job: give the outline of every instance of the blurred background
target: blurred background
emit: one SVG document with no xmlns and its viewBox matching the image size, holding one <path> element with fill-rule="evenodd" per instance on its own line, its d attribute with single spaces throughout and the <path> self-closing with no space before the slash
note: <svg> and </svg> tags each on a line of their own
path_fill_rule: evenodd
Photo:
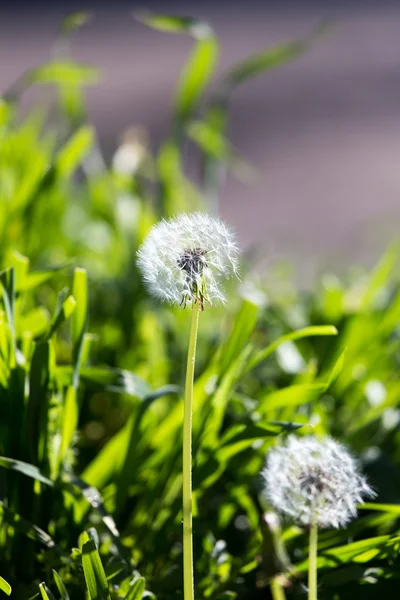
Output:
<svg viewBox="0 0 400 600">
<path fill-rule="evenodd" d="M 287 65 L 251 80 L 236 91 L 231 103 L 230 139 L 240 153 L 255 169 L 249 181 L 240 181 L 229 175 L 221 191 L 221 211 L 225 219 L 236 227 L 244 245 L 258 248 L 259 263 L 267 268 L 273 262 L 291 259 L 305 281 L 322 268 L 331 267 L 340 272 L 351 260 L 370 264 L 398 232 L 400 216 L 400 5 L 395 2 L 251 1 L 122 2 L 35 2 L 34 9 L 29 2 L 14 1 L 2 9 L 0 24 L 0 86 L 3 91 L 11 85 L 18 74 L 49 59 L 56 31 L 61 19 L 71 11 L 86 9 L 93 11 L 93 18 L 73 39 L 73 56 L 80 61 L 98 66 L 103 72 L 102 82 L 87 91 L 89 118 L 96 127 L 105 156 L 110 159 L 118 145 L 122 133 L 128 126 L 142 124 L 148 131 L 151 147 L 155 149 L 168 130 L 173 93 L 179 73 L 193 44 L 189 36 L 170 35 L 149 29 L 131 18 L 133 10 L 143 8 L 163 12 L 192 15 L 209 21 L 219 38 L 221 49 L 219 72 L 253 52 L 306 35 L 323 19 L 332 20 L 333 28 L 304 55 Z"/>
</svg>

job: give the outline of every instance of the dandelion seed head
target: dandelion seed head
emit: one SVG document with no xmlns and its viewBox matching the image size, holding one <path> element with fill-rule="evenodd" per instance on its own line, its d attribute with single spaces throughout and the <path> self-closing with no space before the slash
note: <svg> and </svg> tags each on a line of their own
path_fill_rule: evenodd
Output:
<svg viewBox="0 0 400 600">
<path fill-rule="evenodd" d="M 164 220 L 153 227 L 138 252 L 138 264 L 150 293 L 165 302 L 184 306 L 188 303 L 200 302 L 203 308 L 204 301 L 208 301 L 212 304 L 225 303 L 225 297 L 221 287 L 224 280 L 238 275 L 238 264 L 239 252 L 234 235 L 221 220 L 202 213 L 184 214 L 184 213 L 171 220 Z"/>
<path fill-rule="evenodd" d="M 357 463 L 345 447 L 330 437 L 319 440 L 312 436 L 300 438 L 290 435 L 285 444 L 277 446 L 268 453 L 266 466 L 262 473 L 265 486 L 265 494 L 268 500 L 275 509 L 304 525 L 309 525 L 315 521 L 320 528 L 332 527 L 339 528 L 355 517 L 357 504 L 362 503 L 364 498 L 376 495 L 359 472 Z"/>
</svg>

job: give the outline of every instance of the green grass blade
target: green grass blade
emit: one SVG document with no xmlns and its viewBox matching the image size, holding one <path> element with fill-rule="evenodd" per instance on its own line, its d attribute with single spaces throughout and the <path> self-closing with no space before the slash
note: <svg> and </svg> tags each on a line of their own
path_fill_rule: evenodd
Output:
<svg viewBox="0 0 400 600">
<path fill-rule="evenodd" d="M 146 11 L 139 11 L 134 14 L 136 20 L 152 28 L 169 33 L 191 34 L 194 38 L 199 39 L 210 36 L 211 28 L 209 24 L 197 18 L 171 15 L 156 14 Z"/>
<path fill-rule="evenodd" d="M 66 268 L 69 263 L 65 263 L 40 271 L 32 271 L 26 275 L 23 282 L 20 284 L 17 283 L 17 291 L 20 292 L 25 291 L 29 291 L 33 289 L 50 280 L 57 275 L 58 272 Z"/>
<path fill-rule="evenodd" d="M 45 339 L 49 340 L 63 323 L 70 318 L 72 314 L 76 307 L 76 301 L 72 295 L 67 297 L 67 290 L 65 289 L 61 291 L 58 297 L 57 305 L 51 322 L 47 333 Z"/>
<path fill-rule="evenodd" d="M 49 479 L 42 474 L 37 467 L 31 464 L 25 462 L 2 456 L 0 456 L 0 467 L 19 472 L 35 480 L 45 484 L 52 487 L 54 486 L 54 482 Z"/>
<path fill-rule="evenodd" d="M 0 576 L 0 590 L 4 592 L 9 596 L 11 595 L 12 589 L 10 585 L 4 578 Z"/>
<path fill-rule="evenodd" d="M 393 542 L 399 543 L 399 537 L 392 539 L 389 534 L 380 536 L 369 538 L 354 542 L 320 552 L 318 556 L 318 569 L 327 568 L 337 568 L 340 564 L 344 564 L 353 562 L 362 563 L 367 562 L 378 557 L 387 555 L 388 549 Z M 305 571 L 308 567 L 308 562 L 304 561 L 300 565 L 296 566 L 296 571 L 299 572 Z"/>
<path fill-rule="evenodd" d="M 68 386 L 65 396 L 61 429 L 60 463 L 60 467 L 63 464 L 66 457 L 78 425 L 79 417 L 79 410 L 76 387 L 72 386 Z"/>
<path fill-rule="evenodd" d="M 246 368 L 246 372 L 251 370 L 268 357 L 283 343 L 289 341 L 294 341 L 308 337 L 321 336 L 330 336 L 339 334 L 335 326 L 328 325 L 323 325 L 319 326 L 310 326 L 290 333 L 281 337 L 263 350 L 258 352 L 249 362 Z"/>
<path fill-rule="evenodd" d="M 0 273 L 0 281 L 2 292 L 2 296 L 7 319 L 11 334 L 10 353 L 10 368 L 14 367 L 16 362 L 16 342 L 15 319 L 15 285 L 14 268 L 8 268 Z"/>
<path fill-rule="evenodd" d="M 61 597 L 61 600 L 70 600 L 69 595 L 66 588 L 64 583 L 59 575 L 56 570 L 52 569 L 53 575 L 54 580 Z"/>
<path fill-rule="evenodd" d="M 76 11 L 66 16 L 62 21 L 60 25 L 59 32 L 62 37 L 69 36 L 76 31 L 89 22 L 92 16 L 90 12 L 86 11 Z"/>
<path fill-rule="evenodd" d="M 400 516 L 400 504 L 392 504 L 370 503 L 363 503 L 358 506 L 358 510 L 369 510 L 381 512 L 385 512 L 392 513 L 396 515 Z"/>
<path fill-rule="evenodd" d="M 326 383 L 311 383 L 309 384 L 295 384 L 267 394 L 263 399 L 259 410 L 263 414 L 268 415 L 272 411 L 283 408 L 300 406 L 300 405 L 314 401 L 326 390 Z"/>
<path fill-rule="evenodd" d="M 108 589 L 108 585 L 105 572 L 94 540 L 90 539 L 82 545 L 82 564 L 86 583 L 90 600 L 111 600 Z"/>
<path fill-rule="evenodd" d="M 369 282 L 362 299 L 362 304 L 363 308 L 371 308 L 379 293 L 387 286 L 389 279 L 399 260 L 400 250 L 400 244 L 397 242 L 391 244 L 373 271 L 369 280 Z"/>
<path fill-rule="evenodd" d="M 35 343 L 31 366 L 29 381 L 29 396 L 27 408 L 27 441 L 29 445 L 29 459 L 33 464 L 38 466 L 46 471 L 48 468 L 47 456 L 48 432 L 48 417 L 50 397 L 50 393 L 49 386 L 50 382 L 51 360 L 51 347 L 49 341 Z"/>
<path fill-rule="evenodd" d="M 202 95 L 206 88 L 215 69 L 217 62 L 219 49 L 217 40 L 213 35 L 197 40 L 195 45 L 183 69 L 176 93 L 175 108 L 175 114 L 178 126 L 182 126 L 194 111 Z"/>
<path fill-rule="evenodd" d="M 228 71 L 223 78 L 222 85 L 229 90 L 244 82 L 269 70 L 282 66 L 304 54 L 311 46 L 327 29 L 327 23 L 323 22 L 318 25 L 310 34 L 302 39 L 296 40 L 286 44 L 280 45 L 262 52 L 255 54 L 241 62 Z"/>
<path fill-rule="evenodd" d="M 82 353 L 84 341 L 84 337 L 87 330 L 88 320 L 88 292 L 87 275 L 86 270 L 78 268 L 74 272 L 73 286 L 72 293 L 76 303 L 76 308 L 72 316 L 72 333 L 73 355 L 73 386 L 77 391 L 79 379 L 79 372 L 81 364 Z"/>
<path fill-rule="evenodd" d="M 93 67 L 76 63 L 70 60 L 61 60 L 47 63 L 29 72 L 25 77 L 26 84 L 30 85 L 34 84 L 45 85 L 59 85 L 82 86 L 87 86 L 96 84 L 100 79 L 100 74 L 99 70 Z"/>
<path fill-rule="evenodd" d="M 233 328 L 228 338 L 218 352 L 219 373 L 221 377 L 244 348 L 248 341 L 255 327 L 260 309 L 260 306 L 250 300 L 245 299 L 242 304 L 238 313 L 235 318 Z"/>
<path fill-rule="evenodd" d="M 145 579 L 142 577 L 140 577 L 135 580 L 130 589 L 124 600 L 142 600 L 143 595 L 145 588 Z"/>
<path fill-rule="evenodd" d="M 88 153 L 92 147 L 94 142 L 94 132 L 92 128 L 88 126 L 83 126 L 78 129 L 59 152 L 55 161 L 55 168 L 59 177 L 70 177 L 80 165 L 83 159 Z"/>
<path fill-rule="evenodd" d="M 150 27 L 163 31 L 173 33 L 185 33 L 191 35 L 195 40 L 195 45 L 182 71 L 178 85 L 175 102 L 175 117 L 179 128 L 194 111 L 214 71 L 217 61 L 219 49 L 218 42 L 210 25 L 204 21 L 195 18 L 156 14 L 145 12 L 140 12 L 136 14 L 137 20 Z"/>
<path fill-rule="evenodd" d="M 100 517 L 113 539 L 114 543 L 118 550 L 120 557 L 124 563 L 130 562 L 127 558 L 127 553 L 120 540 L 120 535 L 113 517 L 105 508 L 104 501 L 102 496 L 97 488 L 88 484 L 81 478 L 74 476 L 68 476 L 67 480 L 63 482 L 63 488 L 76 497 L 76 492 L 82 495 Z"/>
<path fill-rule="evenodd" d="M 54 596 L 44 582 L 43 582 L 39 584 L 39 588 L 41 596 L 43 600 L 56 600 Z"/>
</svg>

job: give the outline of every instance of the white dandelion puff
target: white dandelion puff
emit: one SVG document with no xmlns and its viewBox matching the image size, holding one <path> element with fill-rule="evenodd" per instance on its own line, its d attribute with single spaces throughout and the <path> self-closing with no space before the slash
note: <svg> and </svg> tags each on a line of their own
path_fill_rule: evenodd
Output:
<svg viewBox="0 0 400 600">
<path fill-rule="evenodd" d="M 358 471 L 358 465 L 345 447 L 330 437 L 319 440 L 312 436 L 300 438 L 292 435 L 288 437 L 286 444 L 274 447 L 268 454 L 266 466 L 262 473 L 265 485 L 265 495 L 272 506 L 278 511 L 290 517 L 295 521 L 308 526 L 314 523 L 321 528 L 343 526 L 357 515 L 356 504 L 363 503 L 363 498 L 376 495 Z"/>
<path fill-rule="evenodd" d="M 138 251 L 138 265 L 150 293 L 165 302 L 184 306 L 188 303 L 199 303 L 203 309 L 205 300 L 212 304 L 226 302 L 222 287 L 223 280 L 238 275 L 238 265 L 239 253 L 234 234 L 221 220 L 202 213 L 184 214 L 184 213 L 171 220 L 164 220 L 154 226 Z"/>
</svg>

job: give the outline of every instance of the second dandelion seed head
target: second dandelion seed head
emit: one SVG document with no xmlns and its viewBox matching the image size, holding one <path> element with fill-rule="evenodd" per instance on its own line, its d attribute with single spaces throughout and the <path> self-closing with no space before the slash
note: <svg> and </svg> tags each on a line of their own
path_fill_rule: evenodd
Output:
<svg viewBox="0 0 400 600">
<path fill-rule="evenodd" d="M 202 213 L 181 214 L 174 219 L 162 221 L 153 227 L 138 252 L 138 263 L 150 293 L 166 302 L 183 305 L 199 302 L 203 309 L 205 302 L 214 303 L 225 302 L 225 297 L 222 288 L 222 280 L 237 275 L 239 254 L 234 235 L 221 220 Z"/>
<path fill-rule="evenodd" d="M 340 527 L 355 517 L 357 504 L 362 503 L 364 497 L 373 496 L 373 492 L 359 472 L 357 464 L 344 446 L 333 439 L 328 437 L 320 440 L 312 436 L 301 438 L 290 435 L 286 443 L 271 450 L 267 458 L 267 464 L 262 474 L 265 482 L 265 495 L 275 509 L 303 525 L 310 525 L 314 523 L 320 527 Z"/>
</svg>

